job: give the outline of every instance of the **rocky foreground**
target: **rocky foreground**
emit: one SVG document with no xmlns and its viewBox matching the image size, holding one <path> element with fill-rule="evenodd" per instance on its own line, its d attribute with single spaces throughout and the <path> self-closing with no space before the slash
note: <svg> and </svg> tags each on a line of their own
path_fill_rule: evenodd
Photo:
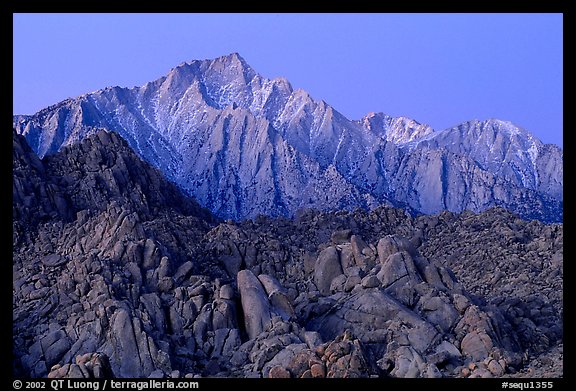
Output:
<svg viewBox="0 0 576 391">
<path fill-rule="evenodd" d="M 117 134 L 102 131 L 39 161 L 22 137 L 13 132 L 13 333 L 14 371 L 16 376 L 81 377 L 421 377 L 443 377 L 562 376 L 563 225 L 524 221 L 500 208 L 483 212 L 413 217 L 399 209 L 383 207 L 368 211 L 322 213 L 310 210 L 301 211 L 294 219 L 260 217 L 242 222 L 221 222 L 162 178 L 159 172 L 140 160 Z"/>
</svg>

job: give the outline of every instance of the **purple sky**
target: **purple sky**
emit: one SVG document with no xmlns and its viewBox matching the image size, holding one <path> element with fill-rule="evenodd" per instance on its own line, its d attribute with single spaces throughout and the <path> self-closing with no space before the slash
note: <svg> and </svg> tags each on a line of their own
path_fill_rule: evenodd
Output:
<svg viewBox="0 0 576 391">
<path fill-rule="evenodd" d="M 62 100 L 113 85 L 128 87 L 142 85 L 163 75 L 181 62 L 216 57 L 238 51 L 256 71 L 268 78 L 284 76 L 297 88 L 306 89 L 315 99 L 323 99 L 350 119 L 358 119 L 371 111 L 407 116 L 440 130 L 470 119 L 497 118 L 510 121 L 529 130 L 545 142 L 562 145 L 563 107 L 563 14 L 125 14 L 14 14 L 14 67 L 13 114 L 30 114 Z"/>
</svg>

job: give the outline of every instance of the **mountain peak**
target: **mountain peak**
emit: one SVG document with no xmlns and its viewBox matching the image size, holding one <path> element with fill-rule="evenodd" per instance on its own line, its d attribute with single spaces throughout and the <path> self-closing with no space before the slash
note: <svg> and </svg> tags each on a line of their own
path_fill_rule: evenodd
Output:
<svg viewBox="0 0 576 391">
<path fill-rule="evenodd" d="M 222 217 L 240 219 L 261 214 L 290 215 L 303 206 L 321 209 L 371 207 L 391 200 L 423 213 L 435 213 L 443 210 L 460 211 L 466 209 L 481 211 L 493 205 L 506 206 L 529 217 L 556 219 L 562 201 L 562 153 L 555 149 L 543 149 L 540 142 L 509 122 L 491 119 L 484 121 L 474 120 L 440 132 L 407 117 L 394 117 L 381 113 L 369 113 L 361 120 L 351 121 L 322 100 L 315 100 L 303 89 L 294 90 L 286 78 L 267 79 L 256 73 L 237 52 L 223 56 L 181 64 L 164 77 L 140 87 L 129 89 L 110 89 L 46 109 L 34 116 L 15 117 L 13 124 L 18 133 L 25 136 L 33 150 L 43 157 L 87 137 L 90 128 L 106 128 L 118 132 L 136 152 L 205 206 Z M 487 192 L 483 190 L 486 184 L 500 180 L 505 191 Z M 330 164 L 335 168 L 337 176 L 327 170 Z M 531 204 L 527 210 L 518 207 Z M 524 213 L 535 209 L 538 213 Z"/>
<path fill-rule="evenodd" d="M 419 140 L 434 133 L 434 130 L 429 126 L 407 117 L 402 116 L 398 117 L 393 117 L 381 112 L 369 112 L 361 121 L 364 128 L 375 134 L 382 136 L 388 141 L 401 146 L 411 142 Z"/>
<path fill-rule="evenodd" d="M 197 74 L 202 73 L 208 73 L 221 74 L 225 75 L 229 78 L 239 76 L 245 77 L 244 78 L 247 83 L 258 74 L 245 60 L 239 53 L 236 52 L 210 59 L 186 61 L 171 69 L 168 76 L 176 72 L 192 72 Z"/>
<path fill-rule="evenodd" d="M 213 67 L 218 68 L 222 66 L 228 71 L 240 70 L 239 74 L 240 73 L 251 74 L 250 79 L 257 74 L 253 69 L 239 53 L 235 52 L 227 55 L 221 56 L 211 60 L 204 60 L 210 64 L 209 67 Z"/>
<path fill-rule="evenodd" d="M 244 58 L 237 52 L 233 52 L 228 55 L 222 56 L 219 58 L 225 58 L 229 60 L 229 61 L 240 62 L 247 65 L 247 64 Z"/>
<path fill-rule="evenodd" d="M 228 65 L 239 65 L 242 67 L 250 68 L 249 64 L 246 61 L 239 53 L 234 52 L 227 55 L 223 55 L 212 59 L 207 59 L 203 61 L 213 63 L 220 63 Z"/>
<path fill-rule="evenodd" d="M 498 128 L 497 129 L 505 132 L 512 136 L 522 134 L 526 134 L 531 137 L 531 134 L 526 130 L 514 124 L 510 121 L 497 119 L 491 118 L 483 122 L 490 126 Z"/>
<path fill-rule="evenodd" d="M 504 120 L 495 118 L 490 118 L 485 120 L 480 120 L 476 119 L 468 121 L 464 124 L 460 124 L 457 128 L 467 132 L 475 130 L 478 134 L 478 132 L 500 133 L 507 138 L 511 140 L 514 139 L 523 139 L 527 142 L 532 142 L 538 140 L 538 144 L 540 142 L 531 132 L 526 129 L 519 126 L 508 120 Z M 448 132 L 451 129 L 447 129 Z"/>
</svg>

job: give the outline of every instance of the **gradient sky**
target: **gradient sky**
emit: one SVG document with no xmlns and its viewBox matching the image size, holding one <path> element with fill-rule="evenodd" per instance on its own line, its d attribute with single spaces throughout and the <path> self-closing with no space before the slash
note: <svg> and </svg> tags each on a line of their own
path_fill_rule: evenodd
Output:
<svg viewBox="0 0 576 391">
<path fill-rule="evenodd" d="M 371 111 L 409 117 L 440 130 L 467 120 L 497 118 L 510 121 L 532 132 L 544 142 L 562 145 L 563 109 L 563 14 L 14 14 L 13 44 L 13 114 L 30 114 L 62 100 L 113 85 L 132 87 L 160 77 L 182 62 L 216 57 L 238 51 L 256 71 L 268 78 L 283 76 L 296 88 L 304 88 L 315 98 L 324 100 L 350 119 L 358 119 Z"/>
</svg>

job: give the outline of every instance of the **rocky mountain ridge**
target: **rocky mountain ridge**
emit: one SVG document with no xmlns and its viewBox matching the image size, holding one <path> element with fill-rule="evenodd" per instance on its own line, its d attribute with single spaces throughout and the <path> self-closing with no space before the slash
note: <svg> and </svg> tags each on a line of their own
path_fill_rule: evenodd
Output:
<svg viewBox="0 0 576 391">
<path fill-rule="evenodd" d="M 465 210 L 481 211 L 494 206 L 502 206 L 524 217 L 557 222 L 562 220 L 563 152 L 556 146 L 543 144 L 528 132 L 509 123 L 497 120 L 473 121 L 439 132 L 408 118 L 371 113 L 359 121 L 351 121 L 325 102 L 316 100 L 303 90 L 294 89 L 285 78 L 265 79 L 249 66 L 237 53 L 215 59 L 183 63 L 159 79 L 136 88 L 111 87 L 58 103 L 31 116 L 14 116 L 14 126 L 17 132 L 25 136 L 32 149 L 41 157 L 54 153 L 66 146 L 76 143 L 101 127 L 119 133 L 139 156 L 159 169 L 170 180 L 218 216 L 238 220 L 264 214 L 274 216 L 293 216 L 299 208 L 327 210 L 373 208 L 382 204 L 404 207 L 420 213 L 437 213 L 443 210 L 458 212 Z"/>
<path fill-rule="evenodd" d="M 562 293 L 563 225 L 525 221 L 500 208 L 483 212 L 415 217 L 400 209 L 383 206 L 371 210 L 328 212 L 302 210 L 292 219 L 261 216 L 238 223 L 219 221 L 163 178 L 159 171 L 139 159 L 118 134 L 101 131 L 40 160 L 21 136 L 13 132 L 13 301 L 14 369 L 16 376 L 81 377 L 182 377 L 205 376 L 258 377 L 442 377 L 562 376 Z"/>
</svg>

